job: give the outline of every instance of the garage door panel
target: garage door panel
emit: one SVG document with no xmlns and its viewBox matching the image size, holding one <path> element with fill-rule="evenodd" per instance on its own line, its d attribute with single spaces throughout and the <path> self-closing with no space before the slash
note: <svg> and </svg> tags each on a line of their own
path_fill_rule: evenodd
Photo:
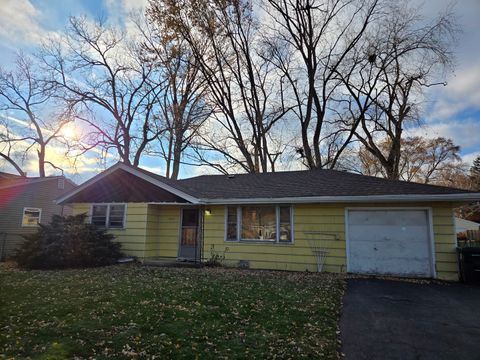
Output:
<svg viewBox="0 0 480 360">
<path fill-rule="evenodd" d="M 426 260 L 422 257 L 417 259 L 413 258 L 406 259 L 401 257 L 395 257 L 388 259 L 380 259 L 376 261 L 377 273 L 386 274 L 400 275 L 405 276 L 430 276 L 430 270 L 429 263 L 424 261 Z"/>
<path fill-rule="evenodd" d="M 370 225 L 366 226 L 361 226 L 349 227 L 354 230 L 349 232 L 349 239 L 352 241 L 381 242 L 391 243 L 401 241 L 406 241 L 409 243 L 425 243 L 425 238 L 428 237 L 428 231 L 426 231 L 424 227 L 411 226 L 407 229 L 391 226 L 373 226 Z"/>
<path fill-rule="evenodd" d="M 349 210 L 348 215 L 349 267 L 349 272 L 385 274 L 431 276 L 431 264 L 428 217 L 426 210 Z"/>
<path fill-rule="evenodd" d="M 427 220 L 426 212 L 423 210 L 404 211 L 394 210 L 375 210 L 361 211 L 353 210 L 349 212 L 349 224 L 354 225 L 385 225 L 389 226 L 393 225 L 404 226 L 402 225 L 414 226 L 416 225 L 423 226 Z"/>
</svg>

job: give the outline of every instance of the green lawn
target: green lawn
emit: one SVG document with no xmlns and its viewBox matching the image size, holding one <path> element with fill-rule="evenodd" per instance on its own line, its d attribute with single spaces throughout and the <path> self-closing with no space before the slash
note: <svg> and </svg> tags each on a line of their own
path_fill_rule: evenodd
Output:
<svg viewBox="0 0 480 360">
<path fill-rule="evenodd" d="M 344 281 L 337 276 L 322 274 L 213 269 L 152 268 L 135 265 L 120 265 L 110 267 L 82 270 L 54 271 L 0 271 L 0 358 L 22 358 L 29 357 L 41 359 L 86 358 L 200 358 L 317 358 L 338 359 L 338 321 L 341 309 L 341 299 L 344 289 Z"/>
</svg>

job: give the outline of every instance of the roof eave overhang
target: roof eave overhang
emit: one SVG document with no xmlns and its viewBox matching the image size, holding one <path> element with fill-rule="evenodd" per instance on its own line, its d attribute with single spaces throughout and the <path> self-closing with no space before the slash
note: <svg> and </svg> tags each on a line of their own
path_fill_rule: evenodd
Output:
<svg viewBox="0 0 480 360">
<path fill-rule="evenodd" d="M 57 178 L 55 177 L 43 177 L 45 178 L 40 178 L 26 181 L 24 182 L 20 182 L 12 184 L 1 186 L 0 185 L 0 190 L 7 189 L 15 187 L 23 186 L 27 186 L 38 183 L 48 181 L 49 181 Z"/>
<path fill-rule="evenodd" d="M 199 203 L 206 204 L 265 204 L 284 203 L 288 204 L 299 203 L 357 203 L 380 202 L 420 202 L 424 201 L 433 202 L 471 202 L 480 200 L 480 193 L 463 193 L 461 194 L 441 194 L 421 195 L 417 194 L 413 195 L 378 195 L 356 196 L 325 196 L 303 197 L 262 198 L 235 198 L 213 199 L 200 199 Z"/>
<path fill-rule="evenodd" d="M 120 169 L 128 172 L 133 175 L 157 186 L 160 188 L 180 197 L 181 198 L 191 203 L 198 204 L 200 200 L 190 195 L 148 175 L 122 163 L 118 163 L 87 181 L 76 188 L 70 192 L 59 198 L 56 201 L 57 204 L 65 204 L 70 199 L 88 187 L 93 185 L 100 180 L 116 171 Z"/>
</svg>

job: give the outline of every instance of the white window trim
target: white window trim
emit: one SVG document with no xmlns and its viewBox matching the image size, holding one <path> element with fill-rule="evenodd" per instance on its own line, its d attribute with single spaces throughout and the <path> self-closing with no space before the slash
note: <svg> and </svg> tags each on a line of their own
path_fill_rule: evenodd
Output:
<svg viewBox="0 0 480 360">
<path fill-rule="evenodd" d="M 90 210 L 89 223 L 92 223 L 93 211 L 93 207 L 96 206 L 107 206 L 106 222 L 104 228 L 114 230 L 125 230 L 126 228 L 127 212 L 127 203 L 92 203 L 90 207 Z M 123 220 L 123 226 L 121 227 L 111 227 L 109 226 L 110 218 L 110 208 L 112 205 L 115 206 L 119 205 L 123 205 L 125 210 L 124 209 Z"/>
<path fill-rule="evenodd" d="M 38 224 L 41 223 L 42 212 L 42 208 L 32 207 L 24 207 L 22 212 L 21 225 L 23 227 L 38 227 Z M 39 214 L 38 223 L 32 225 L 24 224 L 23 220 L 24 218 L 26 209 L 34 209 L 39 211 Z"/>
<path fill-rule="evenodd" d="M 276 222 L 276 239 L 272 240 L 264 239 L 242 239 L 241 235 L 242 221 L 242 206 L 267 206 L 269 205 L 247 204 L 236 206 L 237 216 L 237 235 L 236 239 L 228 239 L 228 207 L 236 207 L 231 205 L 225 205 L 224 212 L 224 241 L 228 243 L 240 243 L 257 244 L 255 243 L 264 244 L 269 244 L 290 245 L 294 244 L 294 207 L 290 204 L 275 204 Z M 282 242 L 279 238 L 280 234 L 279 232 L 280 226 L 280 207 L 290 207 L 290 227 L 291 237 L 290 241 L 286 242 Z"/>
</svg>

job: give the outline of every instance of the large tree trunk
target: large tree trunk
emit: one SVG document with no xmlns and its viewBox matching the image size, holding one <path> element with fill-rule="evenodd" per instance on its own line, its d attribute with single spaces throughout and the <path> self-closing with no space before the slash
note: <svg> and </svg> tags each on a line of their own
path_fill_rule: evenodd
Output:
<svg viewBox="0 0 480 360">
<path fill-rule="evenodd" d="M 45 145 L 41 144 L 40 145 L 40 149 L 37 151 L 38 155 L 38 161 L 39 177 L 44 177 L 46 176 L 45 171 Z"/>
</svg>

